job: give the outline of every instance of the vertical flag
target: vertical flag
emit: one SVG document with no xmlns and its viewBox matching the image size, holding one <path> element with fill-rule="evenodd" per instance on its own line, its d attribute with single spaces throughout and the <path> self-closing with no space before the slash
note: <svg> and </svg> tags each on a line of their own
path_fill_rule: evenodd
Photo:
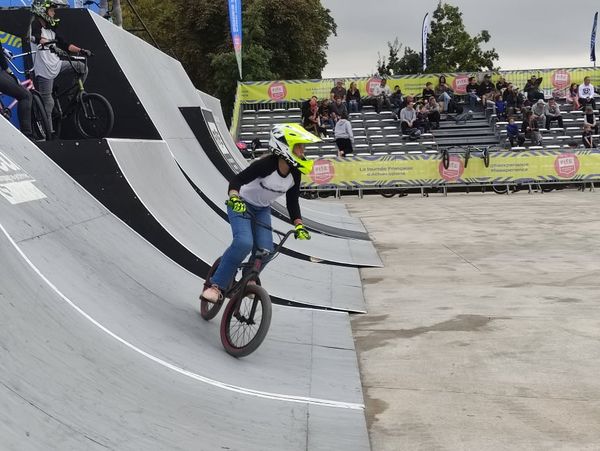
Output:
<svg viewBox="0 0 600 451">
<path fill-rule="evenodd" d="M 596 44 L 596 36 L 598 17 L 598 12 L 596 12 L 594 18 L 592 33 L 591 37 L 590 50 L 590 60 L 594 62 L 594 67 L 596 64 L 595 46 Z"/>
<path fill-rule="evenodd" d="M 231 34 L 240 77 L 240 81 L 242 78 L 242 27 L 241 4 L 241 0 L 228 0 L 229 6 L 229 14 Z"/>
<path fill-rule="evenodd" d="M 429 13 L 426 13 L 423 21 L 422 34 L 422 62 L 423 72 L 425 72 L 427 68 L 427 44 L 428 36 L 430 29 L 430 20 Z"/>
</svg>

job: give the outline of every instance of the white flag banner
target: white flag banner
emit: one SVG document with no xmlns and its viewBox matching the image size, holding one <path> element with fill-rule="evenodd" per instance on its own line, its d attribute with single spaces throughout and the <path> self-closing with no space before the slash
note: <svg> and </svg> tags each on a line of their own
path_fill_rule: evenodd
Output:
<svg viewBox="0 0 600 451">
<path fill-rule="evenodd" d="M 423 22 L 422 33 L 422 60 L 423 72 L 425 72 L 427 68 L 427 45 L 428 35 L 430 31 L 430 17 L 428 12 L 424 18 Z"/>
</svg>

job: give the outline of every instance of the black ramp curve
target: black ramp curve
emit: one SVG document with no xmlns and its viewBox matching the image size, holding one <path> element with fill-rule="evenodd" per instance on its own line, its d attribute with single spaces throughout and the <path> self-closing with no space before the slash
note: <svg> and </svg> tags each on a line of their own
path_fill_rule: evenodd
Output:
<svg viewBox="0 0 600 451">
<path fill-rule="evenodd" d="M 344 222 L 349 221 L 354 221 L 352 229 L 363 232 L 368 237 L 366 230 L 360 219 L 350 216 L 344 204 L 328 202 L 322 202 L 314 200 L 301 199 L 302 208 L 318 216 L 325 215 L 326 224 L 338 217 L 343 218 Z M 234 151 L 229 152 L 235 160 L 239 168 L 244 168 L 249 164 L 238 151 L 236 154 L 236 145 L 226 125 L 221 106 L 220 100 L 203 92 L 198 90 L 200 97 L 205 108 L 211 111 L 215 120 L 218 130 L 228 149 L 234 149 Z"/>
<path fill-rule="evenodd" d="M 222 200 L 228 183 L 213 165 L 179 111 L 180 107 L 197 107 L 202 105 L 200 98 L 180 63 L 125 31 L 96 16 L 93 16 L 96 26 L 111 49 L 123 72 L 130 82 L 138 98 L 182 169 L 190 179 L 222 211 L 226 211 Z M 306 243 L 296 243 L 294 239 L 285 246 L 298 253 L 333 262 L 361 266 L 381 266 L 381 261 L 372 243 L 364 240 L 354 240 L 315 234 L 314 239 Z M 273 223 L 278 230 L 286 230 L 290 226 L 274 216 Z M 156 73 L 160 78 L 148 77 L 148 73 Z M 157 84 L 165 88 L 156 90 Z"/>
<path fill-rule="evenodd" d="M 357 366 L 347 314 L 276 307 L 268 340 L 251 358 L 235 360 L 224 353 L 219 343 L 217 322 L 207 323 L 198 318 L 196 297 L 202 281 L 172 262 L 109 212 L 1 117 L 0 134 L 3 139 L 0 170 L 0 254 L 3 264 L 0 295 L 0 436 L 3 444 L 18 444 L 7 449 L 209 449 L 307 449 L 309 441 L 318 440 L 318 449 L 369 449 Z"/>
<path fill-rule="evenodd" d="M 211 263 L 219 257 L 231 242 L 231 229 L 196 193 L 188 182 L 180 176 L 180 171 L 169 150 L 169 146 L 163 141 L 118 140 L 108 139 L 107 143 L 123 176 L 148 211 L 179 243 L 202 261 Z M 261 281 L 276 298 L 302 304 L 360 312 L 365 312 L 364 300 L 358 268 L 318 264 L 281 255 L 261 273 Z"/>
<path fill-rule="evenodd" d="M 241 153 L 236 148 L 230 149 L 227 145 L 219 130 L 212 111 L 198 107 L 187 107 L 181 109 L 183 115 L 210 160 L 224 177 L 229 180 L 236 173 L 248 166 L 247 161 L 240 165 L 234 155 Z M 334 236 L 367 240 L 369 239 L 368 234 L 362 231 L 362 224 L 352 217 L 342 216 L 320 215 L 320 222 L 311 219 L 312 212 L 307 208 L 303 212 L 303 220 L 309 229 Z M 281 219 L 290 222 L 287 210 L 283 205 L 276 202 L 273 206 L 273 213 Z M 326 224 L 322 223 L 326 217 L 336 220 Z"/>
</svg>

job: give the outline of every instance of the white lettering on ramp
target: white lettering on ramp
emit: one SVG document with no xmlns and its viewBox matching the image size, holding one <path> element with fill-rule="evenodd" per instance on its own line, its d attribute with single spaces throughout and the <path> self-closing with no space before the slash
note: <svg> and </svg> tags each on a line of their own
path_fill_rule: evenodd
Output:
<svg viewBox="0 0 600 451">
<path fill-rule="evenodd" d="M 19 166 L 8 158 L 4 153 L 0 152 L 0 194 L 12 204 L 17 204 L 41 199 L 46 197 L 44 193 L 39 190 L 32 182 L 36 181 Z"/>
</svg>

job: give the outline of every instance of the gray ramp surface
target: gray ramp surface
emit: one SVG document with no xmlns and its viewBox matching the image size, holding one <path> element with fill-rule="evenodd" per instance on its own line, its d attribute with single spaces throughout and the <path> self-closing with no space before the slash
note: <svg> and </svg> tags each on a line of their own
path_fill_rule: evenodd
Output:
<svg viewBox="0 0 600 451">
<path fill-rule="evenodd" d="M 136 94 L 164 140 L 168 143 L 170 149 L 181 168 L 197 187 L 222 211 L 226 210 L 223 199 L 226 195 L 228 183 L 215 167 L 205 153 L 180 112 L 179 107 L 202 107 L 200 98 L 180 63 L 148 44 L 96 15 L 93 15 L 97 26 L 131 84 Z M 292 239 L 286 247 L 294 251 L 332 262 L 364 266 L 382 266 L 381 261 L 373 245 L 370 241 L 341 238 L 313 234 L 313 238 L 310 242 L 299 243 Z M 288 230 L 290 225 L 274 216 L 272 225 L 279 230 Z"/>
<path fill-rule="evenodd" d="M 151 141 L 106 139 L 111 151 L 122 173 L 138 198 L 159 223 L 179 242 L 187 249 L 209 265 L 220 256 L 229 245 L 232 239 L 230 225 L 221 219 L 213 209 L 206 205 L 190 184 L 181 176 L 181 172 L 164 141 Z M 304 304 L 360 312 L 365 312 L 364 300 L 359 271 L 355 268 L 314 263 L 280 254 L 261 274 L 261 280 L 270 293 L 282 299 Z"/>
<path fill-rule="evenodd" d="M 350 216 L 345 205 L 341 203 L 326 202 L 315 200 L 301 199 L 301 204 L 303 215 L 316 222 L 322 222 L 323 224 L 345 228 L 350 231 L 367 233 L 360 219 Z M 226 126 L 221 107 L 220 100 L 203 92 L 198 90 L 201 100 L 212 113 L 214 117 L 219 133 L 228 149 L 228 153 L 232 156 L 239 167 L 243 169 L 249 165 L 249 163 L 238 150 L 233 139 Z M 285 206 L 279 204 L 279 208 L 285 209 Z"/>
<path fill-rule="evenodd" d="M 0 171 L 0 254 L 3 264 L 0 295 L 0 431 L 3 449 L 152 449 L 227 449 L 250 450 L 312 449 L 311 440 L 318 440 L 315 449 L 368 449 L 360 382 L 347 314 L 274 306 L 273 322 L 265 343 L 254 355 L 237 361 L 221 350 L 217 320 L 206 324 L 198 315 L 197 294 L 203 281 L 176 265 L 109 212 L 1 117 L 0 134 L 3 138 Z"/>
</svg>

